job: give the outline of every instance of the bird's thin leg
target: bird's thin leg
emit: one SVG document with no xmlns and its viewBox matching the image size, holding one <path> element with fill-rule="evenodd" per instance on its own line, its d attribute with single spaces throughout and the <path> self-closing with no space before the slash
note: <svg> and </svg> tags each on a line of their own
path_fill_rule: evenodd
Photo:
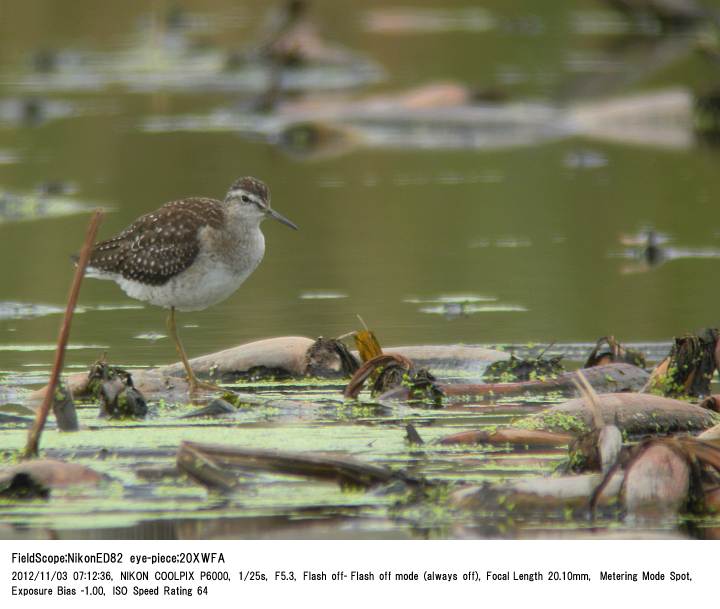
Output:
<svg viewBox="0 0 720 609">
<path fill-rule="evenodd" d="M 189 386 L 190 393 L 197 392 L 198 389 L 202 389 L 214 388 L 214 386 L 199 382 L 191 367 L 185 351 L 178 335 L 177 330 L 175 316 L 175 308 L 171 306 L 167 321 L 167 326 L 168 332 L 175 344 L 176 349 L 185 369 Z"/>
</svg>

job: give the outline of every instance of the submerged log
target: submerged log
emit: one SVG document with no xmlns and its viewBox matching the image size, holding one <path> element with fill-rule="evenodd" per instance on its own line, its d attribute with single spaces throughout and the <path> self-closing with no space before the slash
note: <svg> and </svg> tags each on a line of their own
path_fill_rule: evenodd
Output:
<svg viewBox="0 0 720 609">
<path fill-rule="evenodd" d="M 682 401 L 649 394 L 621 393 L 599 395 L 599 406 L 605 424 L 615 424 L 620 430 L 631 434 L 666 433 L 685 431 L 698 431 L 710 428 L 718 421 L 717 414 L 699 406 Z M 536 414 L 524 418 L 516 424 L 533 429 L 543 429 L 553 431 L 585 431 L 593 425 L 593 414 L 590 406 L 582 397 L 556 405 Z"/>
<path fill-rule="evenodd" d="M 336 345 L 331 349 L 327 344 L 338 342 L 331 339 L 299 337 L 289 336 L 261 340 L 191 359 L 190 363 L 197 376 L 234 382 L 239 379 L 257 376 L 292 377 L 317 376 L 327 378 L 351 375 L 354 371 L 352 358 L 358 355 L 338 350 Z M 389 354 L 403 354 L 420 365 L 446 368 L 477 369 L 479 377 L 489 362 L 508 359 L 509 355 L 503 352 L 479 347 L 451 345 L 447 346 L 414 346 L 389 348 L 384 351 Z M 189 400 L 188 387 L 184 377 L 184 369 L 181 362 L 156 368 L 130 370 L 135 388 L 148 399 Z M 77 373 L 66 377 L 67 386 L 75 397 L 88 397 L 90 393 L 88 373 Z M 25 403 L 29 408 L 36 408 L 44 397 L 46 389 L 42 388 L 29 394 Z"/>
<path fill-rule="evenodd" d="M 64 378 L 64 384 L 74 397 L 83 397 L 89 395 L 89 375 L 85 372 L 70 374 Z M 47 385 L 30 393 L 26 398 L 24 402 L 25 406 L 32 409 L 37 409 L 42 402 L 47 391 Z"/>
<path fill-rule="evenodd" d="M 315 343 L 312 339 L 304 337 L 277 337 L 257 341 L 191 359 L 190 364 L 196 375 L 213 378 L 220 378 L 227 374 L 234 374 L 241 375 L 255 368 L 282 371 L 292 376 L 302 376 L 304 372 L 304 364 L 307 351 Z M 181 362 L 157 368 L 158 374 L 170 376 L 183 376 L 185 372 Z"/>
<path fill-rule="evenodd" d="M 225 400 L 223 399 L 217 398 L 213 400 L 206 406 L 196 409 L 191 412 L 179 417 L 181 419 L 186 419 L 212 417 L 216 418 L 231 417 L 237 414 L 237 409 Z"/>
<path fill-rule="evenodd" d="M 425 346 L 405 346 L 384 348 L 383 353 L 391 355 L 399 355 L 412 361 L 416 367 L 435 368 L 457 368 L 462 369 L 484 367 L 491 362 L 510 360 L 510 353 L 478 346 L 454 345 L 427 345 Z"/>
<path fill-rule="evenodd" d="M 195 448 L 185 442 L 179 449 L 176 458 L 176 463 L 179 470 L 187 474 L 190 478 L 212 490 L 224 492 L 230 492 L 236 487 L 238 482 L 237 477 L 230 472 L 223 471 L 213 459 L 204 454 L 201 450 Z"/>
<path fill-rule="evenodd" d="M 140 369 L 132 371 L 133 386 L 148 399 L 158 399 L 163 398 L 167 400 L 186 401 L 190 398 L 187 381 L 183 378 L 169 376 L 161 374 L 155 370 Z M 66 377 L 66 383 L 75 398 L 91 397 L 92 393 L 89 373 L 78 373 Z M 46 386 L 29 394 L 23 404 L 27 407 L 33 409 L 38 407 L 46 391 Z"/>
<path fill-rule="evenodd" d="M 632 456 L 627 459 L 624 473 L 619 462 L 606 472 L 562 477 L 537 477 L 464 488 L 451 494 L 450 502 L 453 506 L 471 510 L 589 508 L 594 511 L 596 505 L 607 505 L 619 498 L 623 508 L 630 514 L 655 518 L 686 511 L 693 513 L 705 513 L 717 509 L 719 495 L 716 476 L 720 471 L 720 443 L 704 442 L 692 437 L 649 439 L 634 447 Z"/>
<path fill-rule="evenodd" d="M 313 360 L 310 350 L 318 342 L 306 337 L 276 337 L 242 345 L 211 354 L 191 359 L 190 363 L 195 373 L 201 376 L 220 378 L 225 375 L 235 375 L 240 376 L 254 369 L 261 369 L 283 371 L 290 376 L 300 377 L 308 375 L 308 362 Z M 471 366 L 485 365 L 490 362 L 508 359 L 510 355 L 505 352 L 478 347 L 452 345 L 448 346 L 406 346 L 382 349 L 384 353 L 401 355 L 411 360 L 418 366 L 436 366 L 465 368 Z M 177 376 L 185 374 L 181 362 L 157 368 L 157 372 L 163 375 Z M 330 370 L 334 376 L 344 368 L 341 359 L 338 355 L 335 362 L 324 361 L 322 367 Z"/>
<path fill-rule="evenodd" d="M 0 469 L 0 482 L 5 482 L 20 474 L 30 477 L 43 487 L 56 488 L 80 485 L 87 485 L 94 486 L 106 480 L 105 476 L 83 465 L 50 459 L 32 460 L 15 465 Z"/>
<path fill-rule="evenodd" d="M 343 486 L 367 488 L 396 481 L 412 482 L 416 480 L 382 466 L 372 465 L 352 458 L 256 449 L 244 449 L 231 446 L 183 441 L 178 451 L 179 456 L 190 451 L 193 456 L 201 455 L 219 466 L 238 467 L 244 469 L 302 476 L 335 481 Z"/>
<path fill-rule="evenodd" d="M 436 386 L 450 402 L 462 398 L 469 398 L 483 400 L 493 400 L 499 397 L 520 397 L 530 395 L 539 395 L 559 392 L 568 396 L 577 395 L 578 391 L 574 384 L 575 372 L 568 372 L 551 379 L 504 383 L 466 384 L 460 383 L 440 384 Z M 619 363 L 615 363 L 586 369 L 584 374 L 592 387 L 599 393 L 605 393 L 640 390 L 646 383 L 649 376 L 647 372 L 635 366 Z M 379 399 L 384 400 L 396 399 L 405 400 L 409 398 L 413 388 L 400 387 L 383 394 Z"/>
<path fill-rule="evenodd" d="M 132 373 L 133 383 L 136 389 L 147 399 L 158 399 L 162 398 L 171 401 L 189 401 L 191 397 L 187 380 L 182 378 L 164 375 L 153 369 L 149 370 L 137 370 Z"/>
<path fill-rule="evenodd" d="M 463 396 L 472 395 L 474 391 L 479 396 L 499 395 L 505 397 L 528 394 L 540 394 L 554 392 L 559 392 L 569 395 L 577 395 L 577 389 L 574 384 L 573 380 L 576 376 L 575 372 L 568 372 L 559 375 L 555 378 L 514 383 L 495 383 L 484 385 L 473 385 L 453 384 L 443 385 L 442 389 L 447 396 Z M 621 363 L 615 363 L 607 365 L 598 366 L 585 370 L 585 376 L 592 387 L 599 393 L 634 391 L 641 389 L 648 379 L 648 373 L 638 367 Z"/>
<path fill-rule="evenodd" d="M 493 431 L 481 430 L 465 431 L 443 437 L 437 442 L 442 445 L 465 444 L 488 444 L 497 445 L 512 444 L 528 446 L 543 446 L 554 447 L 567 445 L 576 437 L 572 434 L 513 428 L 504 428 Z"/>
<path fill-rule="evenodd" d="M 568 507 L 583 508 L 589 504 L 589 499 L 595 489 L 603 480 L 603 474 L 586 474 L 585 475 L 558 477 L 537 477 L 517 480 L 499 484 L 487 484 L 460 489 L 450 495 L 450 503 L 455 507 L 472 510 L 496 509 L 511 505 L 513 509 L 563 509 Z M 616 473 L 601 494 L 599 504 L 608 505 L 616 501 L 623 479 L 623 473 Z"/>
</svg>

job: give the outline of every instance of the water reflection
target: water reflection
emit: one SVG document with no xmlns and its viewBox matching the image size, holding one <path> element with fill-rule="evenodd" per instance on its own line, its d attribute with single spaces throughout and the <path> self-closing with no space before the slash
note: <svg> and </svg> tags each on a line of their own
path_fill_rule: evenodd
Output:
<svg viewBox="0 0 720 609">
<path fill-rule="evenodd" d="M 223 48 L 198 37 L 199 33 L 216 33 L 222 21 L 177 10 L 144 24 L 121 49 L 110 51 L 41 48 L 33 53 L 29 65 L 32 71 L 8 71 L 0 76 L 0 82 L 28 91 L 99 91 L 114 86 L 121 86 L 133 91 L 144 92 L 163 90 L 206 94 L 213 91 L 265 94 L 275 89 L 282 91 L 347 88 L 375 82 L 381 78 L 382 70 L 376 63 L 363 55 L 326 42 L 320 37 L 313 21 L 306 16 L 303 0 L 291 0 L 281 7 L 278 18 L 271 17 L 256 42 L 240 50 Z"/>
<path fill-rule="evenodd" d="M 36 192 L 23 194 L 0 191 L 0 224 L 12 222 L 37 220 L 90 212 L 96 205 L 71 197 L 72 188 L 66 188 L 58 183 L 43 183 Z"/>
</svg>

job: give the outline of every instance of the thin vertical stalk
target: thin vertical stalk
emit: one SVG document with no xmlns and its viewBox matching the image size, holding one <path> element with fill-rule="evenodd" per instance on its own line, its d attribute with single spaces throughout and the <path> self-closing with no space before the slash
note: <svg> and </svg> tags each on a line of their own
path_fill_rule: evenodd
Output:
<svg viewBox="0 0 720 609">
<path fill-rule="evenodd" d="M 38 453 L 40 439 L 54 396 L 63 367 L 65 353 L 69 337 L 72 320 L 82 282 L 100 222 L 103 216 L 103 211 L 96 209 L 89 224 L 77 264 L 67 303 L 66 309 L 60 330 L 51 375 L 44 398 L 29 433 L 25 451 L 25 457 L 35 457 Z"/>
</svg>

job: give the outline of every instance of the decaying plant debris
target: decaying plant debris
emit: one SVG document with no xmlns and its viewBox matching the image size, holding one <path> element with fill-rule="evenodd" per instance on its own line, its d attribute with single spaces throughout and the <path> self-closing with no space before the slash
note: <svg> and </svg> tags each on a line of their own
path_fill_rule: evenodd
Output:
<svg viewBox="0 0 720 609">
<path fill-rule="evenodd" d="M 192 442 L 183 442 L 178 451 L 178 466 L 196 479 L 209 486 L 217 485 L 215 472 L 221 467 L 234 467 L 252 471 L 265 471 L 323 479 L 336 482 L 344 487 L 368 488 L 393 482 L 399 482 L 418 485 L 425 482 L 420 479 L 409 476 L 402 472 L 396 472 L 384 467 L 377 466 L 354 459 L 334 456 L 289 453 L 280 451 L 244 449 L 230 446 L 211 445 Z M 212 474 L 206 476 L 209 466 L 213 467 Z M 198 460 L 204 464 L 198 467 Z"/>
<path fill-rule="evenodd" d="M 555 377 L 565 372 L 565 368 L 561 365 L 562 356 L 544 357 L 544 352 L 533 358 L 518 358 L 512 353 L 509 360 L 491 363 L 487 368 L 483 378 L 487 381 L 525 381 Z"/>
<path fill-rule="evenodd" d="M 79 425 L 72 394 L 64 383 L 60 383 L 56 389 L 52 402 L 52 408 L 57 424 L 59 430 L 69 432 L 76 431 L 79 429 Z"/>
<path fill-rule="evenodd" d="M 570 476 L 530 478 L 480 486 L 470 486 L 454 491 L 449 500 L 456 507 L 474 511 L 493 510 L 499 511 L 510 510 L 516 514 L 524 510 L 545 512 L 572 509 L 587 513 L 600 507 L 617 506 L 621 511 L 649 518 L 656 518 L 679 512 L 702 514 L 713 511 L 718 481 L 718 463 L 720 448 L 689 438 L 674 439 L 650 439 L 638 446 L 623 468 L 619 465 L 610 469 L 606 474 L 596 473 Z"/>
<path fill-rule="evenodd" d="M 606 336 L 598 339 L 595 346 L 590 353 L 583 367 L 586 368 L 613 363 L 627 363 L 642 368 L 646 368 L 647 364 L 644 354 L 638 350 L 626 348 L 613 336 Z"/>
<path fill-rule="evenodd" d="M 576 385 L 592 415 L 590 430 L 581 433 L 571 444 L 569 448 L 570 457 L 569 462 L 569 468 L 575 471 L 601 471 L 605 473 L 615 466 L 620 456 L 623 446 L 622 434 L 618 426 L 614 423 L 608 423 L 604 417 L 600 397 L 588 382 L 583 372 L 578 369 L 577 373 L 578 379 Z"/>
<path fill-rule="evenodd" d="M 713 328 L 706 328 L 695 334 L 690 334 L 676 338 L 669 354 L 654 370 L 649 385 L 651 389 L 672 397 L 684 396 L 697 397 L 702 397 L 710 395 L 710 382 L 720 362 L 720 346 L 718 339 L 720 332 Z"/>
<path fill-rule="evenodd" d="M 631 512 L 653 515 L 682 510 L 700 514 L 714 508 L 714 504 L 705 502 L 706 494 L 714 494 L 720 482 L 720 445 L 716 442 L 680 436 L 675 438 L 648 438 L 633 448 L 625 459 L 609 470 L 590 498 L 590 506 L 593 510 L 598 496 L 606 485 L 609 478 L 622 467 L 625 472 L 621 493 L 627 510 Z"/>
<path fill-rule="evenodd" d="M 225 501 L 251 494 L 259 476 L 276 475 L 335 482 L 343 489 L 381 489 L 406 509 L 421 509 L 428 502 L 438 508 L 460 509 L 463 513 L 534 514 L 572 513 L 583 518 L 594 509 L 611 521 L 629 513 L 647 516 L 654 506 L 660 514 L 709 513 L 720 503 L 717 468 L 718 402 L 711 394 L 699 405 L 646 392 L 650 375 L 643 369 L 644 359 L 609 336 L 598 340 L 582 371 L 562 371 L 560 357 L 528 359 L 480 347 L 450 346 L 384 348 L 368 329 L 353 333 L 356 351 L 350 350 L 341 339 L 281 337 L 251 343 L 192 360 L 192 365 L 201 376 L 234 384 L 191 410 L 180 411 L 172 420 L 190 424 L 233 425 L 255 409 L 292 413 L 313 412 L 313 401 L 238 391 L 244 382 L 260 379 L 272 388 L 293 379 L 325 379 L 327 391 L 336 395 L 332 408 L 358 408 L 369 414 L 366 387 L 372 404 L 383 404 L 386 413 L 421 412 L 417 406 L 448 410 L 447 414 L 497 409 L 499 403 L 517 400 L 530 415 L 518 416 L 509 423 L 464 430 L 423 441 L 427 431 L 399 420 L 391 422 L 407 429 L 397 440 L 421 462 L 431 465 L 435 454 L 460 460 L 488 460 L 492 454 L 516 456 L 515 463 L 536 463 L 538 450 L 554 457 L 557 470 L 571 475 L 537 476 L 476 484 L 436 479 L 412 468 L 401 469 L 343 455 L 309 450 L 262 449 L 191 440 L 182 441 L 173 460 L 137 468 L 136 475 L 148 485 L 170 480 L 177 485 L 200 485 L 213 494 L 221 493 Z M 57 413 L 74 398 L 99 402 L 99 415 L 107 419 L 130 418 L 142 425 L 150 402 L 181 403 L 190 401 L 180 364 L 145 370 L 123 370 L 100 360 L 88 372 L 68 376 L 62 391 L 56 392 Z M 47 498 L 62 476 L 75 483 L 94 485 L 105 478 L 89 469 L 70 471 L 62 461 L 47 461 L 42 475 L 24 469 L 0 471 L 0 492 L 11 498 Z M 707 377 L 710 343 L 699 338 L 676 342 L 672 353 L 699 364 L 682 378 L 682 396 L 697 390 L 698 369 Z M 479 381 L 493 378 L 508 381 L 462 383 L 442 377 L 446 370 L 460 370 Z M 545 408 L 549 398 L 578 396 Z M 671 436 L 704 431 L 702 439 Z M 29 406 L 44 395 L 43 389 L 30 396 Z M 161 472 L 147 478 L 145 472 Z"/>
<path fill-rule="evenodd" d="M 100 361 L 93 365 L 89 374 L 88 388 L 91 393 L 100 403 L 100 416 L 112 418 L 143 418 L 147 415 L 148 409 L 145 398 L 134 385 L 132 375 L 128 372 L 119 368 L 109 366 L 104 362 Z"/>
</svg>

